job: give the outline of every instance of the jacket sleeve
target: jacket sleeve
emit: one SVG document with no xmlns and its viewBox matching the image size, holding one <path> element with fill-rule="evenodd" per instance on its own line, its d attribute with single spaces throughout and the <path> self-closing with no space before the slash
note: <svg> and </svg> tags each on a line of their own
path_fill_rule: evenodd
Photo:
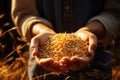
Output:
<svg viewBox="0 0 120 80">
<path fill-rule="evenodd" d="M 31 38 L 31 33 L 30 35 L 31 31 L 30 32 L 32 25 L 34 25 L 36 23 L 41 23 L 46 25 L 51 28 L 52 28 L 52 26 L 50 22 L 40 17 L 39 16 L 38 12 L 37 11 L 36 4 L 36 0 L 12 0 L 11 3 L 11 13 L 12 19 L 15 24 L 15 26 L 19 27 L 19 31 L 21 32 L 23 37 L 27 38 L 29 41 Z"/>
<path fill-rule="evenodd" d="M 108 43 L 112 40 L 120 36 L 120 0 L 106 0 L 106 1 L 103 12 L 102 12 L 98 15 L 94 17 L 91 19 L 90 20 L 88 23 L 94 20 L 98 20 L 99 21 L 103 24 L 106 31 L 106 35 L 105 35 L 104 39 L 103 39 L 98 42 L 104 43 Z"/>
</svg>

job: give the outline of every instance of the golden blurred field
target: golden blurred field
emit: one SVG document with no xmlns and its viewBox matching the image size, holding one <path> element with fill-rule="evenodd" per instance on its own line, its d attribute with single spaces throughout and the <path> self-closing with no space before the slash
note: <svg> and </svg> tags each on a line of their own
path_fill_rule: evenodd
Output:
<svg viewBox="0 0 120 80">
<path fill-rule="evenodd" d="M 1 0 L 0 3 L 0 80 L 28 80 L 27 75 L 27 67 L 28 55 L 28 51 L 29 43 L 28 43 L 20 37 L 20 35 L 17 31 L 18 28 L 16 27 L 14 27 L 14 25 L 11 20 L 10 13 L 10 9 L 8 9 L 10 6 L 10 1 Z M 120 60 L 120 50 L 113 52 L 113 65 L 112 76 L 112 80 L 120 80 L 120 62 L 119 64 Z"/>
<path fill-rule="evenodd" d="M 29 43 L 28 43 L 20 37 L 20 36 L 17 31 L 17 27 L 12 27 L 10 22 L 5 22 L 2 26 L 1 24 L 0 31 L 0 80 L 28 80 L 27 77 L 27 67 L 28 55 L 28 51 Z M 120 60 L 120 56 L 117 51 L 116 53 L 112 53 L 114 54 L 118 54 L 114 56 L 113 57 L 113 66 L 114 64 L 112 72 L 113 74 L 113 80 L 120 80 L 120 66 L 119 62 Z M 7 16 L 5 14 L 1 14 L 0 17 L 0 19 L 5 19 L 3 18 Z"/>
</svg>

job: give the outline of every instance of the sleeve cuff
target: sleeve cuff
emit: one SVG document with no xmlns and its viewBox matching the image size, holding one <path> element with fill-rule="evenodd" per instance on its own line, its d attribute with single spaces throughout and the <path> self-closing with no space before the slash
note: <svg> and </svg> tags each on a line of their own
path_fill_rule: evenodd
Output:
<svg viewBox="0 0 120 80">
<path fill-rule="evenodd" d="M 51 23 L 48 21 L 42 18 L 38 17 L 33 17 L 27 16 L 29 17 L 25 17 L 27 18 L 23 20 L 22 29 L 21 28 L 22 34 L 22 36 L 29 41 L 30 41 L 31 37 L 32 37 L 31 34 L 31 29 L 33 25 L 37 23 L 41 23 L 46 25 L 50 28 L 53 28 Z"/>
<path fill-rule="evenodd" d="M 106 31 L 106 33 L 104 39 L 103 39 L 97 42 L 104 43 L 108 43 L 113 40 L 117 35 L 118 37 L 118 33 L 120 33 L 119 31 L 120 29 L 119 28 L 119 24 L 120 24 L 118 20 L 110 13 L 109 12 L 105 12 L 100 14 L 99 15 L 94 17 L 91 19 L 90 19 L 88 23 L 93 22 L 91 21 L 97 20 L 101 22 L 103 24 Z"/>
</svg>

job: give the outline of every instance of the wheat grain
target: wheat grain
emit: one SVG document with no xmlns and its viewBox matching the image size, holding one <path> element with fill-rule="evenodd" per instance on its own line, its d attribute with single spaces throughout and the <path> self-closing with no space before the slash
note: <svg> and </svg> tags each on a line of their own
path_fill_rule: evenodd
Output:
<svg viewBox="0 0 120 80">
<path fill-rule="evenodd" d="M 72 33 L 71 34 L 69 33 L 60 33 L 53 36 L 50 36 L 47 42 L 46 42 L 42 45 L 39 47 L 40 57 L 43 58 L 47 58 L 49 57 L 54 59 L 58 61 L 63 57 L 65 56 L 68 57 L 77 56 L 81 56 L 81 57 L 87 54 L 88 50 L 88 46 L 87 42 L 86 42 L 82 40 L 81 39 L 81 38 L 77 36 Z"/>
</svg>

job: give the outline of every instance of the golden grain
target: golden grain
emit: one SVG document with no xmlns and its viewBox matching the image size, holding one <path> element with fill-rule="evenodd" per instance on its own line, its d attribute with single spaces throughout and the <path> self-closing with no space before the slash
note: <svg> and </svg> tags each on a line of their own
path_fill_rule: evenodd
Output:
<svg viewBox="0 0 120 80">
<path fill-rule="evenodd" d="M 52 58 L 58 61 L 63 57 L 65 56 L 68 57 L 77 56 L 81 56 L 82 58 L 82 56 L 87 54 L 88 46 L 87 42 L 86 42 L 82 40 L 81 39 L 81 38 L 77 36 L 72 33 L 71 34 L 69 33 L 70 34 L 66 33 L 60 33 L 53 36 L 50 36 L 47 42 L 46 42 L 42 45 L 39 47 L 40 57 L 45 58 L 51 57 Z"/>
</svg>

